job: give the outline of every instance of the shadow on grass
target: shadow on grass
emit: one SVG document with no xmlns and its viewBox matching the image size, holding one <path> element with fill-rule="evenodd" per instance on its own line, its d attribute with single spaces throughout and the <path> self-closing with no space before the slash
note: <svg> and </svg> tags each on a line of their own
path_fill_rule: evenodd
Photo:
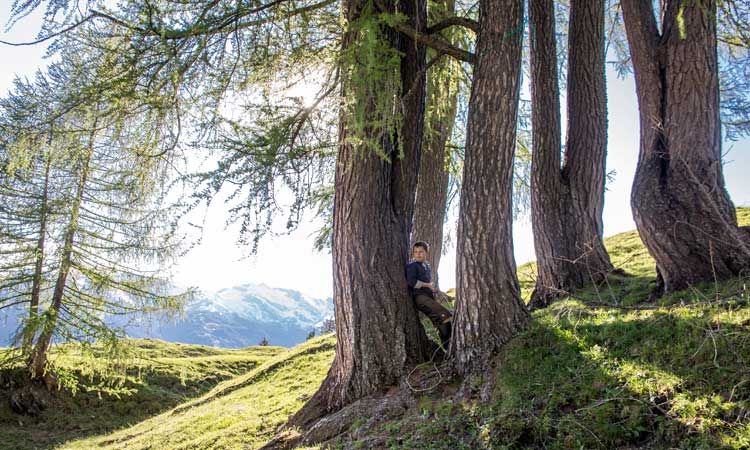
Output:
<svg viewBox="0 0 750 450">
<path fill-rule="evenodd" d="M 595 313 L 582 308 L 571 311 L 557 308 L 558 317 L 543 316 L 522 336 L 511 344 L 501 357 L 495 403 L 488 412 L 492 426 L 486 444 L 491 448 L 511 447 L 566 448 L 666 447 L 693 448 L 743 448 L 750 443 L 750 375 L 748 363 L 750 356 L 750 314 L 747 309 L 732 313 L 719 308 L 706 311 L 682 311 L 621 314 L 613 313 Z"/>
<path fill-rule="evenodd" d="M 220 362 L 201 367 L 186 376 L 184 367 L 165 365 L 142 368 L 139 374 L 129 370 L 130 377 L 124 384 L 124 392 L 110 394 L 101 389 L 97 389 L 98 380 L 85 378 L 80 384 L 92 390 L 83 389 L 74 395 L 64 391 L 55 392 L 53 403 L 37 417 L 32 417 L 15 414 L 10 410 L 9 399 L 12 385 L 22 383 L 26 373 L 20 369 L 0 371 L 0 449 L 32 449 L 53 448 L 66 441 L 110 432 L 139 422 L 170 409 L 187 400 L 204 394 L 220 382 L 239 373 L 248 372 L 261 362 L 249 360 L 232 361 L 231 369 Z"/>
<path fill-rule="evenodd" d="M 485 405 L 474 402 L 457 403 L 444 394 L 426 395 L 419 400 L 419 410 L 399 421 L 386 424 L 377 431 L 384 434 L 387 448 L 432 448 L 436 449 L 569 448 L 748 448 L 750 441 L 750 308 L 715 307 L 707 310 L 651 311 L 645 312 L 593 311 L 576 302 L 564 302 L 535 315 L 536 319 L 525 332 L 506 346 L 497 361 L 496 386 L 492 401 Z"/>
</svg>

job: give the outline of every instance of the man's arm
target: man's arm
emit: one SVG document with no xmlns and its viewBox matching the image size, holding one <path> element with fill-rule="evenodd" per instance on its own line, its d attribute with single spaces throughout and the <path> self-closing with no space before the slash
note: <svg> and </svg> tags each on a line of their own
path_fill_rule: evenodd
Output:
<svg viewBox="0 0 750 450">
<path fill-rule="evenodd" d="M 418 273 L 417 268 L 414 264 L 409 264 L 406 268 L 406 278 L 408 286 L 412 288 L 419 288 L 415 285 L 419 282 L 417 278 Z"/>
</svg>

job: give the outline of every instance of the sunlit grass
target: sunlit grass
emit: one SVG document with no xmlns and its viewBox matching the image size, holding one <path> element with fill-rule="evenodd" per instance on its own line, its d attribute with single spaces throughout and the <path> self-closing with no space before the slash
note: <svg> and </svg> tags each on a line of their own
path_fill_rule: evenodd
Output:
<svg viewBox="0 0 750 450">
<path fill-rule="evenodd" d="M 15 415 L 10 411 L 8 397 L 11 385 L 26 376 L 20 368 L 0 372 L 0 448 L 46 448 L 72 438 L 103 433 L 138 422 L 175 406 L 206 391 L 222 381 L 250 371 L 287 349 L 279 347 L 252 347 L 244 349 L 224 349 L 202 346 L 170 343 L 154 340 L 131 340 L 131 352 L 126 370 L 116 375 L 114 380 L 103 383 L 97 375 L 111 364 L 105 358 L 88 360 L 82 365 L 80 352 L 76 352 L 74 347 L 63 352 L 53 346 L 51 357 L 58 368 L 72 376 L 80 377 L 79 390 L 74 396 L 64 390 L 55 394 L 55 403 L 37 418 Z"/>
<path fill-rule="evenodd" d="M 302 405 L 304 401 L 315 391 L 331 364 L 336 339 L 329 335 L 313 339 L 292 349 L 279 354 L 248 373 L 223 382 L 202 396 L 185 404 L 135 425 L 109 435 L 71 442 L 59 447 L 69 449 L 101 448 L 122 449 L 152 449 L 156 442 L 159 449 L 185 449 L 190 448 L 211 449 L 254 448 L 274 435 L 274 430 Z"/>
<path fill-rule="evenodd" d="M 706 284 L 667 296 L 646 309 L 627 309 L 644 301 L 654 286 L 655 265 L 635 232 L 626 232 L 604 240 L 615 266 L 625 269 L 630 276 L 616 276 L 596 289 L 588 287 L 534 314 L 531 326 L 504 348 L 498 359 L 493 400 L 487 404 L 458 404 L 440 392 L 419 400 L 420 412 L 386 423 L 377 432 L 386 436 L 389 448 L 556 448 L 750 448 L 750 308 L 743 280 Z M 534 262 L 519 267 L 519 279 L 526 300 L 533 289 Z M 740 225 L 750 225 L 750 209 L 739 209 Z M 602 307 L 607 303 L 627 306 L 623 308 Z"/>
</svg>

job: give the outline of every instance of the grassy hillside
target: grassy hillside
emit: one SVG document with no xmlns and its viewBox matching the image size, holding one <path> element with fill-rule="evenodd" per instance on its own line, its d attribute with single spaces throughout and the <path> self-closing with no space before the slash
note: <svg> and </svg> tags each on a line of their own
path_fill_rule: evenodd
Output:
<svg viewBox="0 0 750 450">
<path fill-rule="evenodd" d="M 301 407 L 305 400 L 314 393 L 331 364 L 335 346 L 335 339 L 330 335 L 312 339 L 292 349 L 284 351 L 245 374 L 220 383 L 204 395 L 129 428 L 107 435 L 71 442 L 60 448 L 70 449 L 104 448 L 113 449 L 225 449 L 256 448 L 272 436 L 274 431 L 288 416 Z"/>
<path fill-rule="evenodd" d="M 455 402 L 452 397 L 458 382 L 445 383 L 433 392 L 419 395 L 417 405 L 398 420 L 387 422 L 365 432 L 340 436 L 339 448 L 363 448 L 375 441 L 389 448 L 405 449 L 546 448 L 552 449 L 589 448 L 750 448 L 750 308 L 744 279 L 702 286 L 665 297 L 656 304 L 642 304 L 653 285 L 654 265 L 634 231 L 607 238 L 606 244 L 615 265 L 624 268 L 631 276 L 613 276 L 600 286 L 592 286 L 535 314 L 533 324 L 506 347 L 497 360 L 496 386 L 490 403 Z M 110 411 L 99 435 L 90 429 L 77 435 L 90 437 L 67 441 L 58 448 L 158 449 L 256 448 L 274 435 L 274 429 L 302 405 L 322 381 L 333 358 L 335 338 L 331 335 L 313 339 L 292 349 L 247 349 L 248 358 L 255 351 L 266 351 L 258 365 L 220 383 L 185 403 L 164 405 L 153 418 L 124 420 Z M 228 353 L 172 359 L 172 380 L 176 379 L 177 367 L 193 367 L 197 361 L 188 358 L 214 358 L 214 364 L 227 364 Z M 90 398 L 92 407 L 104 409 L 153 400 L 147 390 L 141 390 L 143 397 L 102 401 L 106 408 Z M 518 271 L 527 298 L 533 285 L 533 265 L 522 265 Z M 85 418 L 84 410 L 70 408 L 71 423 Z M 750 209 L 737 211 L 742 225 L 750 225 Z M 194 378 L 209 377 L 213 369 L 205 365 Z M 18 416 L 2 416 L 3 423 Z M 355 432 L 365 417 L 351 428 Z M 65 440 L 57 436 L 45 442 Z M 162 358 L 172 350 L 163 348 Z"/>
<path fill-rule="evenodd" d="M 507 346 L 497 360 L 496 385 L 492 401 L 485 405 L 474 403 L 457 404 L 448 396 L 451 386 L 420 398 L 418 410 L 398 421 L 383 424 L 377 432 L 389 448 L 407 449 L 416 448 L 466 449 L 483 448 L 750 448 L 750 309 L 745 279 L 701 286 L 661 298 L 657 305 L 633 306 L 647 298 L 654 283 L 655 267 L 635 230 L 607 238 L 605 243 L 615 266 L 625 269 L 630 276 L 613 276 L 600 286 L 592 286 L 535 314 L 531 327 Z M 524 296 L 527 300 L 533 288 L 534 263 L 518 267 Z M 740 208 L 738 214 L 740 225 L 750 225 L 750 208 Z M 373 436 L 360 437 L 360 443 Z"/>
<path fill-rule="evenodd" d="M 141 339 L 131 341 L 135 355 L 128 360 L 129 366 L 124 376 L 120 376 L 115 384 L 102 384 L 97 376 L 97 368 L 87 367 L 84 372 L 76 353 L 61 355 L 52 353 L 54 363 L 71 375 L 80 378 L 83 389 L 73 396 L 65 392 L 57 392 L 52 407 L 35 418 L 16 415 L 10 411 L 8 395 L 12 385 L 24 376 L 20 369 L 0 372 L 0 449 L 27 448 L 48 448 L 64 441 L 82 436 L 100 434 L 136 423 L 203 393 L 221 381 L 249 371 L 287 349 L 280 347 L 257 347 L 235 350 Z"/>
</svg>

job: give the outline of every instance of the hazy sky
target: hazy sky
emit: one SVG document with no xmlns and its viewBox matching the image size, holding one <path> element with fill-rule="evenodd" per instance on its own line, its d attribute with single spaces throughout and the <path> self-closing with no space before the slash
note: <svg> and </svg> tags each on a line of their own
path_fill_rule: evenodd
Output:
<svg viewBox="0 0 750 450">
<path fill-rule="evenodd" d="M 225 212 L 222 202 L 215 202 L 207 213 L 202 244 L 191 251 L 179 264 L 175 271 L 174 283 L 183 286 L 197 286 L 206 291 L 212 291 L 245 283 L 262 283 L 275 287 L 295 289 L 318 297 L 332 296 L 332 279 L 331 256 L 326 253 L 315 253 L 310 235 L 316 230 L 315 221 L 311 216 L 293 235 L 262 241 L 257 257 L 242 258 L 247 252 L 237 246 L 234 229 L 224 230 Z M 608 148 L 607 171 L 616 170 L 615 180 L 608 184 L 605 196 L 604 221 L 605 236 L 634 229 L 629 198 L 638 152 L 638 116 L 633 77 L 624 80 L 618 79 L 613 71 L 608 69 L 609 144 Z M 725 143 L 725 179 L 730 194 L 736 206 L 750 206 L 750 182 L 747 172 L 750 167 L 750 138 L 741 141 Z M 44 46 L 22 47 L 11 47 L 0 44 L 0 95 L 5 95 L 15 75 L 28 76 L 44 64 Z M 516 261 L 518 265 L 534 259 L 533 240 L 529 218 L 522 218 L 514 223 L 514 246 Z M 33 40 L 38 30 L 38 20 L 32 17 L 15 26 L 10 32 L 0 34 L 0 39 L 15 42 Z M 440 272 L 441 287 L 445 289 L 455 285 L 455 248 L 450 248 L 441 261 Z M 9 2 L 0 4 L 0 19 L 4 25 L 8 19 Z"/>
</svg>

